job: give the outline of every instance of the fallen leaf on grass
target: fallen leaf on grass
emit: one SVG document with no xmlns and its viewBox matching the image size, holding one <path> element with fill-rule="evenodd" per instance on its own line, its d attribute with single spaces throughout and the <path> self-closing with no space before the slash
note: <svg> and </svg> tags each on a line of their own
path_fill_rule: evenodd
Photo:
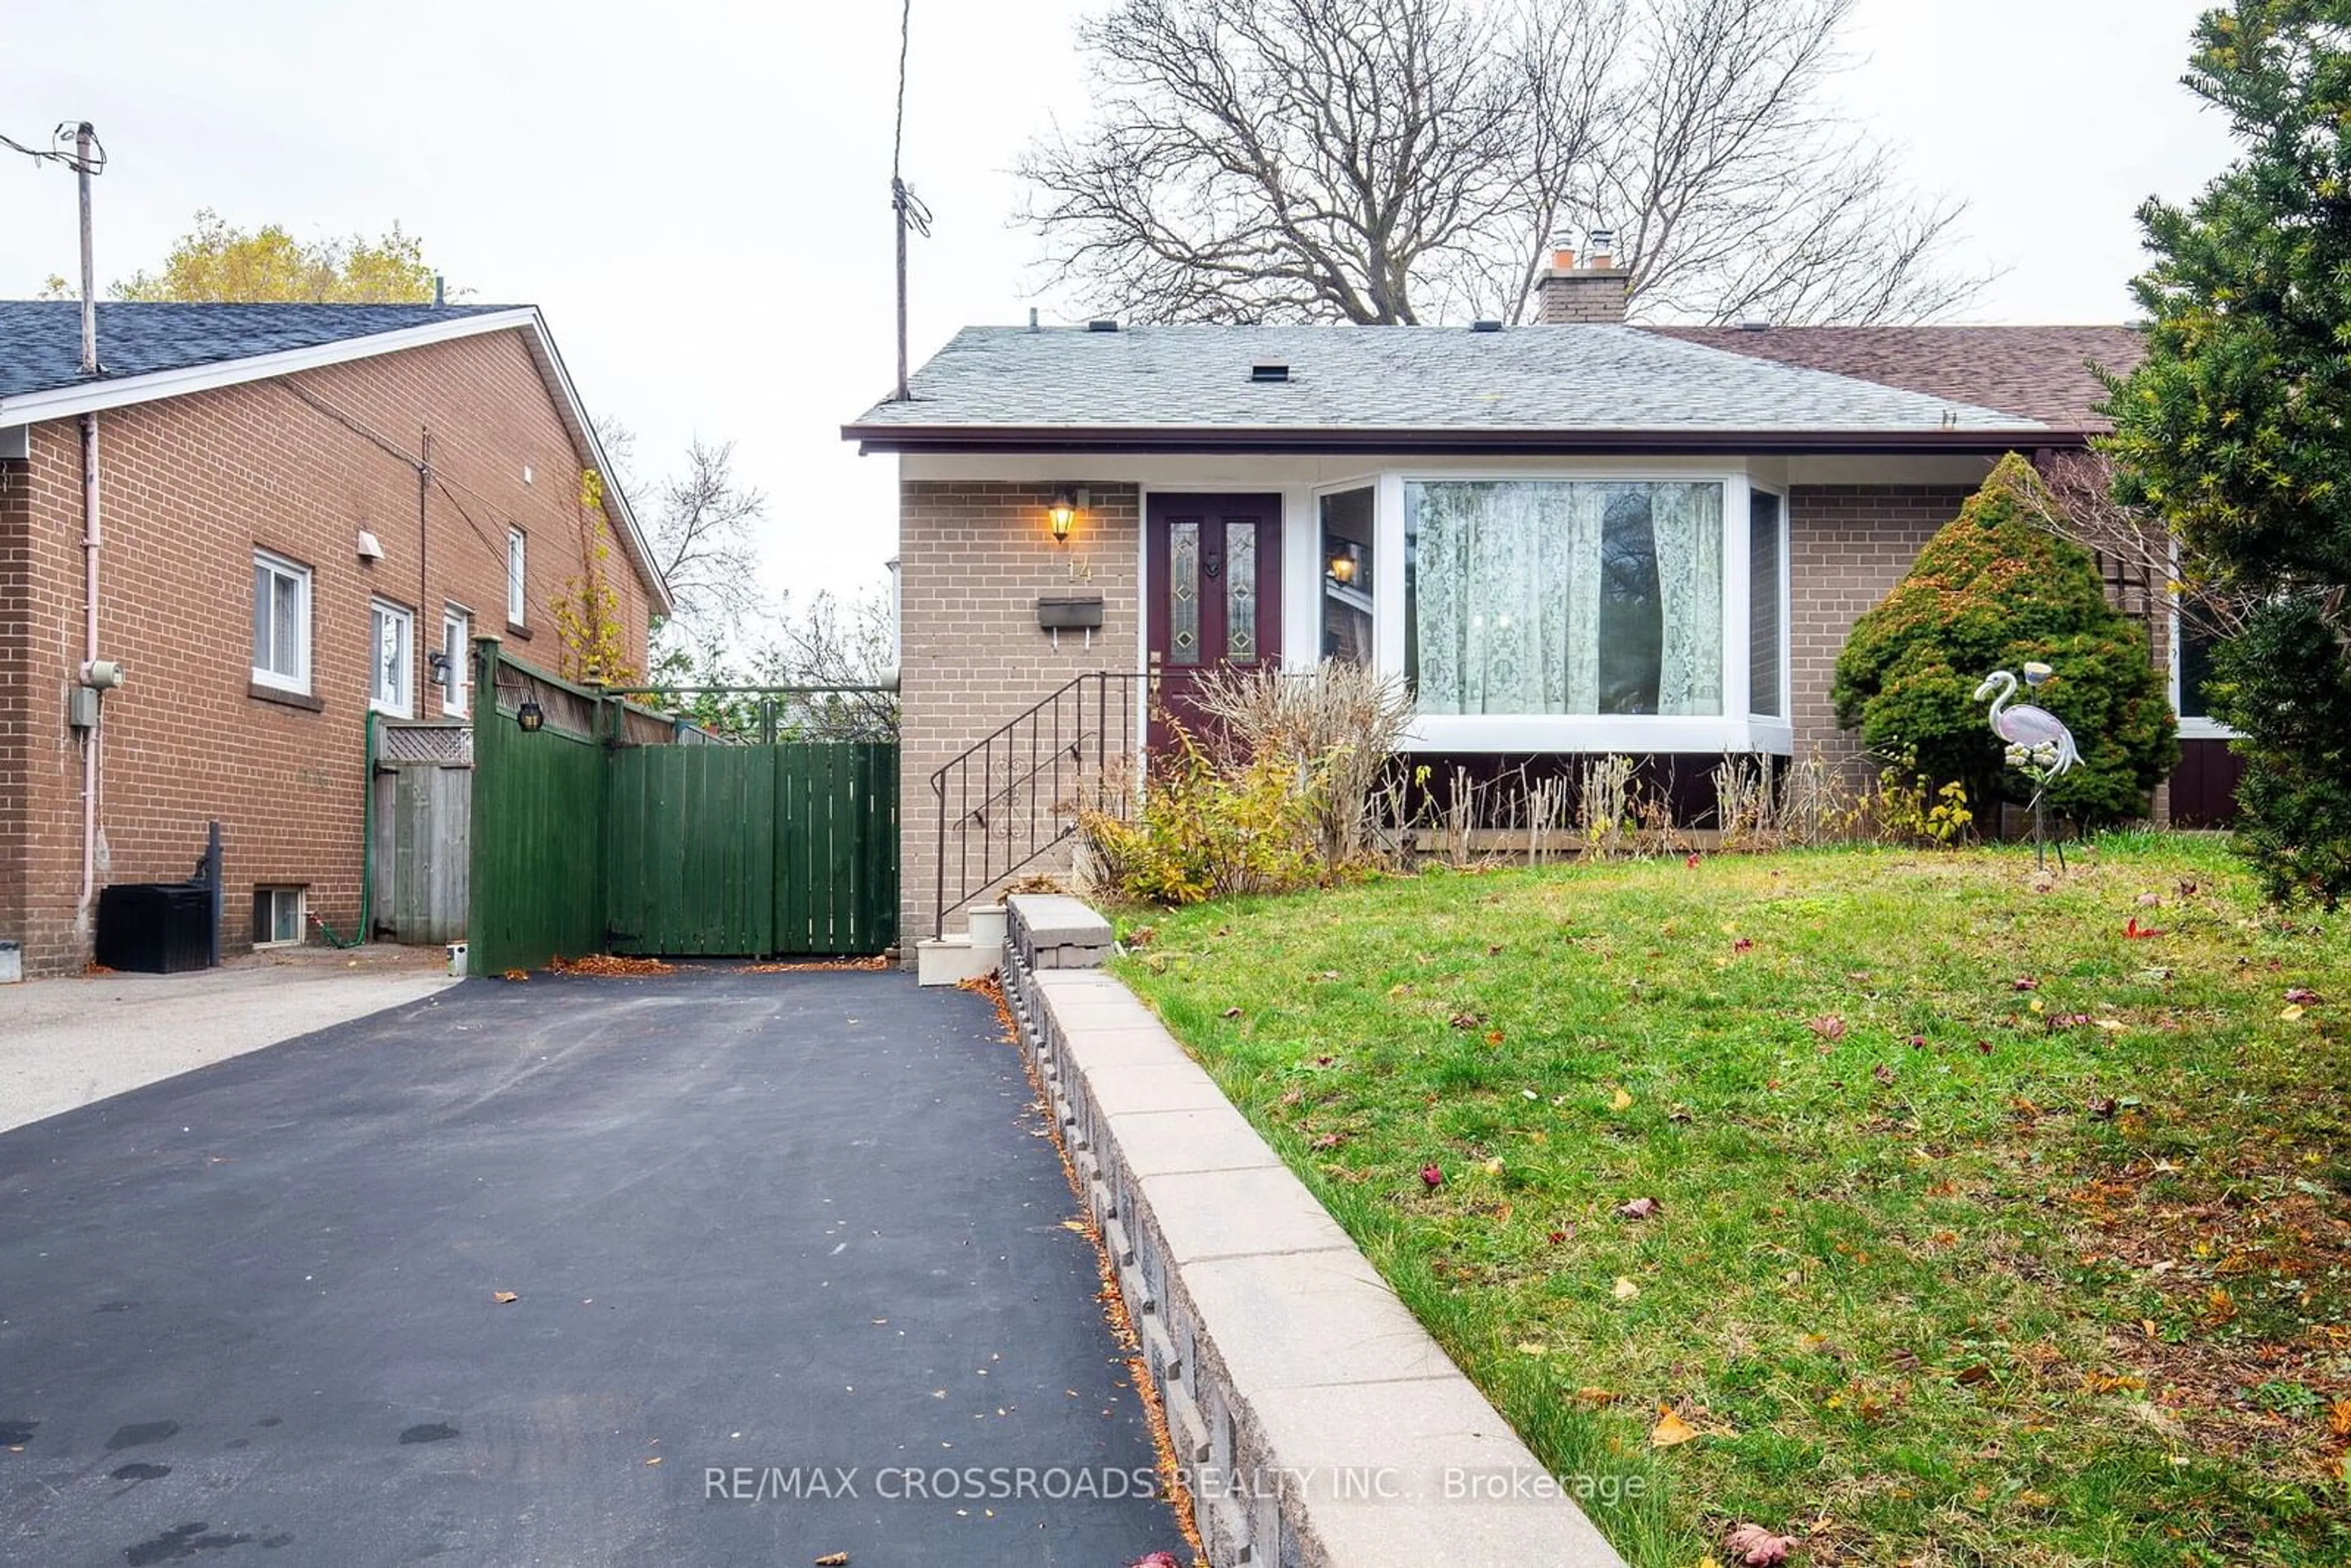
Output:
<svg viewBox="0 0 2351 1568">
<path fill-rule="evenodd" d="M 1895 1081 L 1896 1075 L 1894 1070 L 1886 1064 L 1881 1063 L 1873 1068 L 1873 1077 L 1882 1084 L 1890 1084 Z"/>
<path fill-rule="evenodd" d="M 2289 988 L 2284 991 L 2283 999 L 2288 1004 L 2301 1006 L 2315 1005 L 2323 999 L 2318 993 L 2309 988 L 2297 986 Z"/>
<path fill-rule="evenodd" d="M 1225 1019 L 1239 1019 L 1242 1015 L 1242 1009 L 1238 1006 L 1226 1009 L 1221 1015 Z"/>
<path fill-rule="evenodd" d="M 1641 1292 L 1639 1286 L 1628 1278 L 1618 1276 L 1613 1288 L 1613 1293 L 1618 1301 L 1628 1301 L 1637 1298 Z"/>
<path fill-rule="evenodd" d="M 1667 1406 L 1662 1404 L 1658 1406 L 1659 1418 L 1648 1435 L 1651 1447 L 1661 1448 L 1677 1446 L 1698 1437 L 1701 1433 Z"/>
<path fill-rule="evenodd" d="M 2306 1010 L 2300 1003 L 2284 1007 L 2278 1014 L 2280 1019 L 2285 1021 L 2295 1021 L 2302 1018 Z"/>
<path fill-rule="evenodd" d="M 2127 920 L 2123 935 L 2127 939 L 2143 939 L 2159 937 L 2166 934 L 2164 929 L 2142 926 L 2135 915 Z"/>
<path fill-rule="evenodd" d="M 1426 1188 L 1434 1189 L 1443 1185 L 1445 1178 L 1442 1168 L 1434 1163 L 1423 1166 L 1419 1174 Z"/>
<path fill-rule="evenodd" d="M 2040 983 L 2036 977 L 2017 977 L 2011 982 L 2011 989 L 2017 992 L 2029 992 L 2038 989 Z"/>
<path fill-rule="evenodd" d="M 1785 1561 L 1797 1543 L 1793 1538 L 1780 1536 L 1757 1524 L 1743 1521 L 1733 1526 L 1725 1535 L 1722 1545 L 1734 1561 L 1752 1568 L 1773 1568 Z"/>
<path fill-rule="evenodd" d="M 1485 1037 L 1487 1044 L 1499 1046 L 1504 1040 L 1505 1035 L 1503 1030 L 1498 1028 L 1488 1031 Z"/>
<path fill-rule="evenodd" d="M 1583 1402 L 1595 1405 L 1604 1405 L 1615 1402 L 1620 1397 L 1616 1392 L 1598 1386 L 1587 1385 L 1578 1389 L 1575 1397 Z"/>
<path fill-rule="evenodd" d="M 1547 1347 L 1540 1343 L 1525 1342 L 1517 1344 L 1516 1349 L 1520 1354 L 1531 1357 L 1541 1357 L 1547 1354 Z"/>
<path fill-rule="evenodd" d="M 1448 1020 L 1450 1027 L 1460 1030 L 1473 1029 L 1483 1021 L 1480 1015 L 1473 1011 L 1462 1011 L 1451 1015 Z"/>
<path fill-rule="evenodd" d="M 1621 1112 L 1629 1108 L 1634 1103 L 1634 1099 L 1628 1092 L 1620 1087 L 1614 1092 L 1611 1102 L 1612 1111 Z"/>
<path fill-rule="evenodd" d="M 2339 1437 L 2351 1437 L 2351 1397 L 2335 1401 L 2329 1413 L 2329 1428 L 2332 1435 Z"/>
<path fill-rule="evenodd" d="M 1845 1021 L 1838 1015 L 1825 1015 L 1810 1020 L 1809 1027 L 1815 1034 L 1825 1040 L 1833 1041 L 1842 1040 L 1846 1034 Z"/>
<path fill-rule="evenodd" d="M 1310 1148 L 1316 1151 L 1325 1151 L 1337 1148 L 1343 1141 L 1343 1134 L 1335 1133 L 1325 1133 L 1315 1137 L 1310 1144 Z"/>
<path fill-rule="evenodd" d="M 1621 1218 L 1636 1220 L 1646 1219 L 1661 1212 L 1662 1207 L 1660 1201 L 1649 1196 L 1633 1199 L 1618 1207 L 1614 1211 Z"/>
</svg>

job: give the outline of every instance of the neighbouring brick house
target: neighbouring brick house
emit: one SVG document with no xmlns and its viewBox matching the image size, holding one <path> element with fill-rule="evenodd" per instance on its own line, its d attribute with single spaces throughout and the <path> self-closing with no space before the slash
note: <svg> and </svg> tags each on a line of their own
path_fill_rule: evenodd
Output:
<svg viewBox="0 0 2351 1568">
<path fill-rule="evenodd" d="M 1207 326 L 966 329 L 913 377 L 910 399 L 879 403 L 843 432 L 866 452 L 895 455 L 899 470 L 904 930 L 952 936 L 962 908 L 1000 885 L 996 862 L 1022 859 L 1036 757 L 1074 750 L 1041 720 L 986 738 L 1085 671 L 1134 671 L 1165 696 L 1216 664 L 1355 659 L 1413 682 L 1416 759 L 1486 773 L 1605 751 L 1650 757 L 1687 782 L 1731 752 L 1855 758 L 1828 702 L 1832 668 L 1848 632 L 2007 452 L 2046 461 L 2086 447 L 2105 391 L 2093 367 L 2126 371 L 2141 350 L 2129 328 L 1646 329 L 1624 325 L 1627 272 L 1561 256 L 1544 279 L 1541 324 L 1502 329 Z M 2117 598 L 2152 621 L 2158 658 L 2170 656 L 2161 584 L 2115 582 Z M 932 791 L 941 768 L 955 785 L 943 807 Z M 1039 711 L 1067 732 L 1068 702 Z"/>
<path fill-rule="evenodd" d="M 89 956 L 93 884 L 186 878 L 216 820 L 224 833 L 225 948 L 360 926 L 367 715 L 432 719 L 467 711 L 471 637 L 496 634 L 518 656 L 553 668 L 559 661 L 550 604 L 581 576 L 599 526 L 580 507 L 581 470 L 606 465 L 545 322 L 531 307 L 99 304 L 99 375 L 79 373 L 79 308 L 72 303 L 0 302 L 0 938 L 21 942 L 27 973 L 70 971 Z M 607 493 L 610 552 L 596 569 L 615 592 L 629 659 L 643 667 L 650 616 L 666 611 L 665 591 L 625 499 Z M 125 672 L 88 729 L 85 422 L 95 429 L 96 655 Z M 85 834 L 86 763 L 96 807 Z"/>
</svg>

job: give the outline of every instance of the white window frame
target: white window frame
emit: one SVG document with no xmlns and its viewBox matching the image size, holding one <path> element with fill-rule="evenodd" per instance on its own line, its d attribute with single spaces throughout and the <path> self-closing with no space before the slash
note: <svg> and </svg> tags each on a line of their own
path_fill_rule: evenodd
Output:
<svg viewBox="0 0 2351 1568">
<path fill-rule="evenodd" d="M 368 675 L 369 706 L 373 712 L 405 719 L 413 716 L 415 649 L 413 612 L 386 601 L 371 599 L 368 646 Z M 397 691 L 387 695 L 380 685 L 381 625 L 387 620 L 400 627 L 402 650 Z"/>
<path fill-rule="evenodd" d="M 2240 733 L 2226 724 L 2207 716 L 2187 716 L 2180 710 L 2183 696 L 2182 657 L 2185 626 L 2176 604 L 2168 611 L 2168 695 L 2177 721 L 2179 739 L 2229 741 L 2240 737 Z"/>
<path fill-rule="evenodd" d="M 1378 551 L 1393 563 L 1374 582 L 1374 640 L 1382 673 L 1403 676 L 1406 614 L 1404 486 L 1413 483 L 1546 482 L 1617 484 L 1718 483 L 1723 487 L 1722 713 L 1719 715 L 1414 715 L 1403 745 L 1418 751 L 1694 753 L 1793 753 L 1792 722 L 1748 715 L 1750 482 L 1745 467 L 1626 467 L 1580 464 L 1553 468 L 1410 467 L 1384 470 L 1378 477 L 1375 519 Z M 1770 486 L 1782 499 L 1783 572 L 1788 519 L 1784 489 Z M 1790 685 L 1785 630 L 1783 626 L 1782 679 Z"/>
<path fill-rule="evenodd" d="M 292 580 L 298 588 L 298 629 L 296 652 L 297 673 L 292 675 L 262 665 L 258 660 L 259 649 L 255 647 L 250 679 L 256 685 L 306 696 L 311 690 L 311 662 L 313 578 L 311 570 L 266 549 L 256 549 L 251 559 L 254 568 L 269 570 L 274 577 Z M 274 603 L 269 623 L 275 632 Z"/>
<path fill-rule="evenodd" d="M 1753 669 L 1749 665 L 1749 719 L 1751 727 L 1761 731 L 1786 731 L 1784 745 L 1764 747 L 1792 755 L 1792 525 L 1789 489 L 1783 485 L 1761 483 L 1750 479 L 1747 486 L 1750 514 L 1747 583 L 1748 612 L 1751 624 L 1753 589 L 1751 549 L 1751 498 L 1757 491 L 1772 495 L 1779 503 L 1778 580 L 1780 712 L 1777 716 L 1753 712 Z M 1750 646 L 1750 639 L 1740 646 Z"/>
<path fill-rule="evenodd" d="M 256 899 L 266 895 L 271 900 L 271 913 L 267 929 L 272 934 L 265 937 L 257 934 L 253 945 L 256 949 L 287 947 L 301 945 L 307 936 L 307 887 L 264 884 L 254 889 Z M 294 904 L 294 936 L 289 937 L 276 936 L 280 899 L 290 897 Z"/>
<path fill-rule="evenodd" d="M 469 710 L 471 612 L 460 605 L 446 604 L 442 614 L 441 652 L 447 657 L 446 684 L 441 687 L 440 708 L 444 716 L 464 716 Z"/>
<path fill-rule="evenodd" d="M 527 534 L 521 528 L 510 527 L 508 530 L 507 567 L 507 618 L 509 624 L 519 627 L 527 625 L 527 570 L 528 542 Z"/>
</svg>

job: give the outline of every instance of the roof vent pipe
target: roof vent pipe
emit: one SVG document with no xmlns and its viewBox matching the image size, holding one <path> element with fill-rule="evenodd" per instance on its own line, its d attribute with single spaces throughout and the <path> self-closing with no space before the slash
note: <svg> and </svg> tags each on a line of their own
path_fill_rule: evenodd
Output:
<svg viewBox="0 0 2351 1568">
<path fill-rule="evenodd" d="M 1503 324 L 1499 319 L 1481 319 L 1472 322 L 1470 331 L 1478 333 L 1498 333 L 1503 330 Z"/>
<path fill-rule="evenodd" d="M 1253 382 L 1288 382 L 1291 377 L 1288 364 L 1267 363 L 1252 365 L 1249 379 Z"/>
<path fill-rule="evenodd" d="M 1115 319 L 1095 319 L 1088 321 L 1086 329 L 1089 332 L 1102 333 L 1114 333 L 1120 331 L 1120 325 Z"/>
</svg>

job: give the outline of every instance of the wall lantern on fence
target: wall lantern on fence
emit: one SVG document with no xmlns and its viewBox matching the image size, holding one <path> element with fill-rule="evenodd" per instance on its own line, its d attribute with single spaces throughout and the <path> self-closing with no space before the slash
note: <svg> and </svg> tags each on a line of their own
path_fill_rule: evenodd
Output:
<svg viewBox="0 0 2351 1568">
<path fill-rule="evenodd" d="M 1056 543 L 1067 543 L 1077 517 L 1085 505 L 1086 496 L 1083 490 L 1072 491 L 1066 486 L 1057 490 L 1047 511 L 1047 518 L 1051 534 Z"/>
<path fill-rule="evenodd" d="M 526 733 L 536 733 L 542 727 L 544 721 L 544 712 L 541 706 L 535 699 L 526 698 L 519 706 L 517 712 L 517 720 L 519 730 Z"/>
</svg>

